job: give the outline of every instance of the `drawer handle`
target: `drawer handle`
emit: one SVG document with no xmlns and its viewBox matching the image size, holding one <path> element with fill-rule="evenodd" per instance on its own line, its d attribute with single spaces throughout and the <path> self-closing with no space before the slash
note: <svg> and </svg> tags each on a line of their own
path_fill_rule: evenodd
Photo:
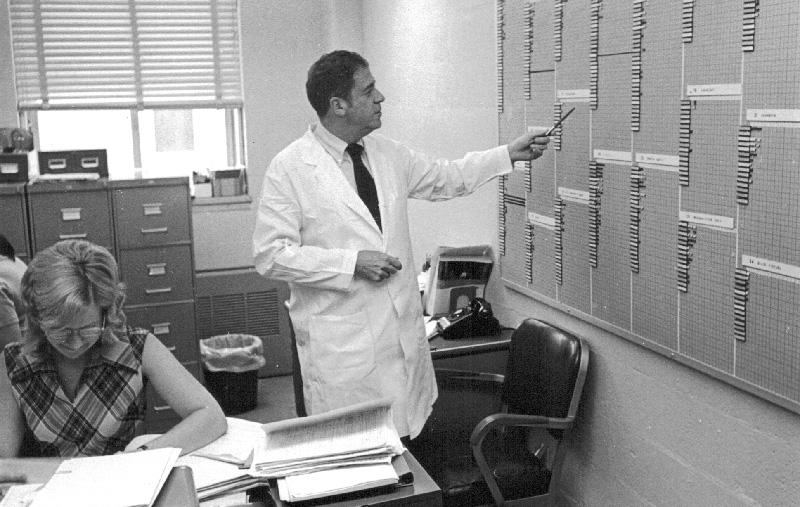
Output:
<svg viewBox="0 0 800 507">
<path fill-rule="evenodd" d="M 166 275 L 166 263 L 155 263 L 151 264 L 146 265 L 148 272 L 148 276 L 161 276 Z"/>
<path fill-rule="evenodd" d="M 80 160 L 80 167 L 84 169 L 94 169 L 99 167 L 99 157 L 82 157 Z"/>
<path fill-rule="evenodd" d="M 150 289 L 145 289 L 145 293 L 148 295 L 151 295 L 168 293 L 172 292 L 172 288 L 170 287 L 164 287 L 166 288 Z"/>
<path fill-rule="evenodd" d="M 19 164 L 15 163 L 0 163 L 0 174 L 6 175 L 15 174 L 20 174 L 20 169 Z"/>
<path fill-rule="evenodd" d="M 59 239 L 63 240 L 72 239 L 86 239 L 88 235 L 87 233 L 77 233 L 75 234 L 61 234 L 59 235 Z"/>
<path fill-rule="evenodd" d="M 62 170 L 66 169 L 67 165 L 66 158 L 52 158 L 47 160 L 47 165 L 49 169 L 56 170 Z"/>
<path fill-rule="evenodd" d="M 141 231 L 142 234 L 148 234 L 167 233 L 168 231 L 168 227 L 160 227 L 156 228 L 147 228 L 149 229 L 142 228 Z"/>
<path fill-rule="evenodd" d="M 159 406 L 154 406 L 153 409 L 155 412 L 159 412 L 171 409 L 172 408 L 168 405 L 163 405 Z"/>
<path fill-rule="evenodd" d="M 63 208 L 60 210 L 62 217 L 62 221 L 77 221 L 81 220 L 81 214 L 82 208 Z"/>
<path fill-rule="evenodd" d="M 165 322 L 163 323 L 154 323 L 151 325 L 154 335 L 162 335 L 170 333 L 170 329 L 171 323 L 169 322 Z"/>
<path fill-rule="evenodd" d="M 162 215 L 162 208 L 163 204 L 159 202 L 155 203 L 148 203 L 142 204 L 143 210 L 145 216 L 158 215 Z"/>
</svg>

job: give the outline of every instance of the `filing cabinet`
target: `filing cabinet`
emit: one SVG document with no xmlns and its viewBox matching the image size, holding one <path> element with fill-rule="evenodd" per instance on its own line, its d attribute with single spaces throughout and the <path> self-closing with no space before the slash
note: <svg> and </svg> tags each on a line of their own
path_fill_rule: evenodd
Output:
<svg viewBox="0 0 800 507">
<path fill-rule="evenodd" d="M 0 224 L 0 231 L 8 240 L 14 248 L 17 256 L 27 264 L 30 259 L 27 212 L 24 191 L 25 183 L 16 183 L 12 184 L 0 184 L 0 216 L 2 220 Z"/>
<path fill-rule="evenodd" d="M 27 185 L 27 200 L 31 234 L 31 246 L 34 253 L 64 239 L 84 239 L 105 247 L 115 254 L 111 207 L 107 179 L 92 181 L 36 181 Z"/>
<path fill-rule="evenodd" d="M 103 178 L 93 181 L 47 181 L 0 185 L 1 232 L 11 241 L 21 258 L 27 262 L 32 254 L 63 239 L 84 239 L 106 247 L 117 259 L 122 280 L 126 286 L 125 312 L 129 326 L 146 328 L 157 337 L 195 377 L 202 381 L 195 317 L 195 287 L 190 198 L 188 178 L 172 178 L 110 181 Z M 152 386 L 148 384 L 145 432 L 160 432 L 168 429 L 180 419 L 155 393 Z"/>
<path fill-rule="evenodd" d="M 164 179 L 118 180 L 111 181 L 111 194 L 117 255 L 122 278 L 127 287 L 125 309 L 129 325 L 147 329 L 157 337 L 195 377 L 202 381 L 202 371 L 199 359 L 199 345 L 196 337 L 194 264 L 192 244 L 191 209 L 188 178 L 162 178 Z M 155 393 L 151 385 L 147 388 L 146 432 L 162 432 L 174 425 L 180 418 Z"/>
</svg>

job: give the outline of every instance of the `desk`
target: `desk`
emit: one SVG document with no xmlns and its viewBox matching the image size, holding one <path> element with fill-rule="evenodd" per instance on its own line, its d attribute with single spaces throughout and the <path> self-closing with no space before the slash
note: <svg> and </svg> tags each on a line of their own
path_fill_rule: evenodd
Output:
<svg viewBox="0 0 800 507">
<path fill-rule="evenodd" d="M 347 507 L 376 506 L 387 507 L 392 506 L 417 507 L 440 507 L 442 503 L 442 495 L 440 489 L 411 453 L 407 451 L 403 455 L 409 468 L 413 474 L 414 480 L 412 485 L 398 487 L 388 492 L 369 495 L 360 495 L 356 497 L 347 496 L 345 500 L 335 497 L 296 503 L 288 503 L 281 501 L 278 497 L 277 488 L 271 480 L 270 495 L 275 507 L 288 507 L 294 505 L 323 505 L 327 507 Z"/>
<path fill-rule="evenodd" d="M 442 503 L 441 490 L 409 451 L 402 455 L 414 477 L 413 485 L 399 487 L 388 492 L 365 494 L 345 500 L 332 498 L 297 504 L 285 503 L 278 499 L 277 490 L 273 483 L 269 493 L 273 504 L 279 507 L 288 507 L 292 505 L 321 505 L 333 507 L 352 507 L 369 506 L 440 507 Z M 62 460 L 58 458 L 15 458 L 11 459 L 0 459 L 0 475 L 26 475 L 28 483 L 43 483 L 50 479 Z M 190 481 L 181 481 L 181 476 L 175 474 L 176 470 L 185 469 L 176 466 L 153 507 L 168 507 L 179 505 L 186 507 L 197 505 L 193 489 L 190 494 L 186 489 L 186 484 L 194 484 Z M 264 505 L 263 503 L 241 504 L 254 507 Z"/>
<path fill-rule="evenodd" d="M 507 355 L 512 329 L 503 329 L 499 335 L 464 338 L 453 340 L 446 340 L 440 336 L 430 339 L 431 354 L 435 368 L 448 368 L 504 374 L 505 370 Z"/>
</svg>

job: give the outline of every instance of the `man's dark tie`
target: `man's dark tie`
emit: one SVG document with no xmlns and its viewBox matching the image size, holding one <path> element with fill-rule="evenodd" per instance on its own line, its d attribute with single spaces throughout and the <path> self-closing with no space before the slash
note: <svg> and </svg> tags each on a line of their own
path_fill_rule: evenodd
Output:
<svg viewBox="0 0 800 507">
<path fill-rule="evenodd" d="M 356 186 L 358 194 L 370 212 L 379 228 L 382 229 L 378 198 L 375 184 L 373 178 L 364 164 L 361 156 L 364 149 L 361 145 L 354 143 L 347 145 L 346 151 L 350 156 L 353 163 Z"/>
</svg>

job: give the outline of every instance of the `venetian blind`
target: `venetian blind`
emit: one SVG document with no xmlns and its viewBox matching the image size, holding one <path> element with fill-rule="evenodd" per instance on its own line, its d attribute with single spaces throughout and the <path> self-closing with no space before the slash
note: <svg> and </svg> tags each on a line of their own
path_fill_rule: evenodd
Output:
<svg viewBox="0 0 800 507">
<path fill-rule="evenodd" d="M 242 106 L 237 4 L 234 0 L 9 0 L 14 66 L 19 109 L 32 109 L 137 107 L 141 108 Z"/>
</svg>

